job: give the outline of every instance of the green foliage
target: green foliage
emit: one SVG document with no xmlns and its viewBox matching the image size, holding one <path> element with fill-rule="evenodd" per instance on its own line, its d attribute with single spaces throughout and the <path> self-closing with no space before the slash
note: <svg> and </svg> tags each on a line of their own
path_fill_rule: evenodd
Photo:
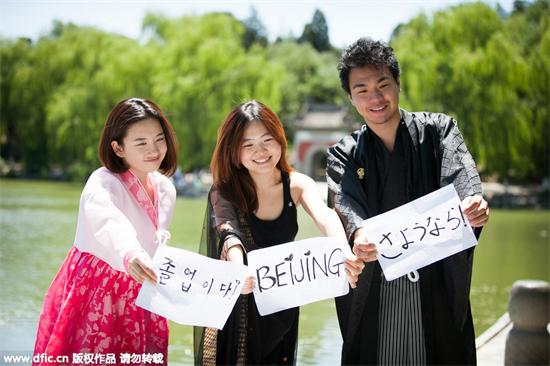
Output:
<svg viewBox="0 0 550 366">
<path fill-rule="evenodd" d="M 287 72 L 282 80 L 282 105 L 280 110 L 283 120 L 289 119 L 297 115 L 305 102 L 310 102 L 344 104 L 341 100 L 342 96 L 340 89 L 338 75 L 335 68 L 338 58 L 336 54 L 329 52 L 319 53 L 308 43 L 297 43 L 291 40 L 285 40 L 273 44 L 268 50 L 268 57 L 271 62 L 279 64 Z"/>
<path fill-rule="evenodd" d="M 180 139 L 180 165 L 186 170 L 208 166 L 220 122 L 235 105 L 247 99 L 258 98 L 278 111 L 281 104 L 281 82 L 287 74 L 279 63 L 267 61 L 266 50 L 252 46 L 247 53 L 242 46 L 243 24 L 229 14 L 213 13 L 200 17 L 187 17 L 172 19 L 150 13 L 143 22 L 143 30 L 148 42 L 141 44 L 134 40 L 89 28 L 56 22 L 50 35 L 43 37 L 34 45 L 27 41 L 2 41 L 2 108 L 1 113 L 2 159 L 24 162 L 28 176 L 45 176 L 53 168 L 60 167 L 67 177 L 82 177 L 99 165 L 96 148 L 102 127 L 110 110 L 118 101 L 131 96 L 149 98 L 158 102 L 171 120 Z"/>
<path fill-rule="evenodd" d="M 264 26 L 259 17 L 257 11 L 254 7 L 251 7 L 251 13 L 249 17 L 242 22 L 245 28 L 242 41 L 243 47 L 247 50 L 255 43 L 265 47 L 268 43 L 267 36 L 267 31 Z"/>
<path fill-rule="evenodd" d="M 464 4 L 435 13 L 431 19 L 422 14 L 395 30 L 391 43 L 398 56 L 402 69 L 401 85 L 402 89 L 401 103 L 406 109 L 439 111 L 451 114 L 457 119 L 470 150 L 484 174 L 519 181 L 537 181 L 548 176 L 549 156 L 548 143 L 549 139 L 548 128 L 550 54 L 547 43 L 550 30 L 550 13 L 546 1 L 537 1 L 529 5 L 524 4 L 507 18 L 500 17 L 497 11 L 482 3 Z"/>
<path fill-rule="evenodd" d="M 305 42 L 311 44 L 317 51 L 321 52 L 330 50 L 332 48 L 329 40 L 328 31 L 328 26 L 325 19 L 324 15 L 321 11 L 317 9 L 314 13 L 312 20 L 312 22 L 305 25 L 303 32 L 299 40 L 301 42 Z"/>
<path fill-rule="evenodd" d="M 153 85 L 150 96 L 166 110 L 180 140 L 180 163 L 184 170 L 188 170 L 208 166 L 217 136 L 217 129 L 227 113 L 238 103 L 254 98 L 261 100 L 276 110 L 279 109 L 281 96 L 280 85 L 284 71 L 279 65 L 267 62 L 264 49 L 253 46 L 248 53 L 243 49 L 241 41 L 244 30 L 243 24 L 228 14 L 213 13 L 200 17 L 186 17 L 174 20 L 156 18 L 156 29 L 162 29 L 162 33 L 156 34 L 162 41 L 155 44 L 160 55 L 152 67 Z"/>
<path fill-rule="evenodd" d="M 148 98 L 158 102 L 172 123 L 180 140 L 179 162 L 184 171 L 208 167 L 220 123 L 231 109 L 239 103 L 254 98 L 263 101 L 278 113 L 285 124 L 295 118 L 306 102 L 331 103 L 350 106 L 340 88 L 336 67 L 339 54 L 329 45 L 327 21 L 317 10 L 298 42 L 291 37 L 270 43 L 254 8 L 243 22 L 226 13 L 170 18 L 151 12 L 143 21 L 140 41 L 86 27 L 54 22 L 50 33 L 37 41 L 0 39 L 0 159 L 6 164 L 23 163 L 27 176 L 45 176 L 55 168 L 71 179 L 83 178 L 98 165 L 96 149 L 101 129 L 110 110 L 120 100 L 133 96 Z M 394 29 L 391 41 L 402 67 L 401 88 L 401 106 L 411 110 L 428 110 L 448 113 L 457 118 L 468 144 L 484 174 L 519 181 L 537 181 L 548 176 L 550 136 L 550 9 L 547 1 L 539 0 L 534 2 L 518 1 L 510 15 L 481 3 L 468 3 L 448 8 L 431 16 L 421 14 Z"/>
<path fill-rule="evenodd" d="M 31 51 L 31 46 L 30 41 L 23 39 L 16 41 L 12 41 L 0 39 L 0 124 L 0 136 L 4 136 L 1 146 L 1 157 L 9 161 L 18 161 L 22 159 L 23 153 L 23 146 L 16 143 L 20 134 L 18 130 L 17 121 L 24 118 L 25 111 L 21 109 L 17 99 L 19 92 L 16 86 L 16 75 L 14 71 L 16 67 L 20 68 L 28 62 L 27 60 Z"/>
</svg>

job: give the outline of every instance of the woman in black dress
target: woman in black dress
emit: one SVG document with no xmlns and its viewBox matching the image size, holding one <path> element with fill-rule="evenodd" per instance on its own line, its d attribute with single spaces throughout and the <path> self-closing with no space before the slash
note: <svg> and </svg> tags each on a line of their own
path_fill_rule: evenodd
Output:
<svg viewBox="0 0 550 366">
<path fill-rule="evenodd" d="M 207 218 L 200 252 L 216 258 L 247 264 L 247 253 L 252 250 L 294 241 L 298 228 L 296 207 L 302 205 L 324 235 L 346 241 L 346 236 L 338 215 L 326 206 L 317 193 L 315 182 L 306 175 L 293 171 L 286 160 L 286 139 L 281 121 L 270 109 L 261 103 L 253 100 L 242 104 L 229 113 L 219 130 L 217 144 L 212 159 L 211 168 L 214 184 L 209 196 Z M 254 285 L 253 277 L 249 277 L 246 281 L 242 294 L 223 330 L 195 328 L 195 363 L 204 365 L 219 364 L 295 364 L 299 308 L 293 308 L 265 316 L 259 315 L 252 293 Z M 350 253 L 344 263 L 350 285 L 354 287 L 363 264 Z"/>
</svg>

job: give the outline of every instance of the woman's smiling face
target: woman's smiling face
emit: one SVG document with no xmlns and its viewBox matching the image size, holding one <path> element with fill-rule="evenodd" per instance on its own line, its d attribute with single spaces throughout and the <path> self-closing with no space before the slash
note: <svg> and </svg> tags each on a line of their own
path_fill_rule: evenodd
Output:
<svg viewBox="0 0 550 366">
<path fill-rule="evenodd" d="M 132 124 L 128 129 L 126 136 L 122 139 L 122 144 L 119 144 L 115 141 L 112 142 L 112 147 L 116 154 L 124 160 L 132 172 L 140 178 L 149 173 L 158 170 L 167 152 L 167 146 L 164 132 L 159 122 L 155 118 L 150 118 Z"/>
<path fill-rule="evenodd" d="M 263 123 L 256 121 L 252 121 L 247 123 L 241 143 L 240 157 L 240 161 L 243 166 L 248 169 L 250 174 L 270 173 L 277 165 L 281 156 L 281 146 L 269 132 L 266 128 Z"/>
</svg>

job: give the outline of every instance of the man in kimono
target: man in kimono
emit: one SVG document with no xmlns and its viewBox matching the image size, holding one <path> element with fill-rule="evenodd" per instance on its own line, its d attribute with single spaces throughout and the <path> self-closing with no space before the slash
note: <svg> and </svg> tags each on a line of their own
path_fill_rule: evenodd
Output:
<svg viewBox="0 0 550 366">
<path fill-rule="evenodd" d="M 400 206 L 449 184 L 454 185 L 462 201 L 461 205 L 464 215 L 478 236 L 489 215 L 488 203 L 481 197 L 481 182 L 473 160 L 454 119 L 444 114 L 423 112 L 411 113 L 399 108 L 400 69 L 392 48 L 367 38 L 361 38 L 345 50 L 338 65 L 341 83 L 352 104 L 365 121 L 365 125 L 330 148 L 327 162 L 328 204 L 337 211 L 346 229 L 349 241 L 355 254 L 367 262 L 355 289 L 345 296 L 336 299 L 337 312 L 343 339 L 342 364 L 447 364 L 476 364 L 475 339 L 469 299 L 473 254 L 473 247 L 390 282 L 386 281 L 376 258 L 376 247 L 368 239 L 369 234 L 361 226 L 362 221 Z"/>
</svg>

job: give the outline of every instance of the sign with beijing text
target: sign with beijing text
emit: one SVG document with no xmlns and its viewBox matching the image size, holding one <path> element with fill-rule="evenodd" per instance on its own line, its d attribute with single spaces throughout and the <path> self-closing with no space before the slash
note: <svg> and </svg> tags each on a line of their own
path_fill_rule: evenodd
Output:
<svg viewBox="0 0 550 366">
<path fill-rule="evenodd" d="M 349 287 L 343 261 L 345 257 L 345 253 L 351 251 L 348 244 L 329 237 L 319 237 L 282 244 L 267 248 L 252 251 L 248 253 L 248 265 L 252 270 L 255 277 L 256 285 L 254 289 L 254 298 L 260 314 L 265 315 L 324 299 L 348 294 Z"/>
<path fill-rule="evenodd" d="M 406 274 L 476 245 L 477 241 L 470 226 L 462 213 L 460 206 L 460 200 L 453 185 L 450 184 L 400 207 L 366 220 L 363 223 L 369 241 L 377 245 L 378 259 L 383 270 L 386 280 L 390 281 Z"/>
<path fill-rule="evenodd" d="M 243 265 L 212 259 L 186 250 L 160 245 L 153 259 L 153 268 L 158 277 L 158 283 L 154 284 L 149 281 L 144 282 L 136 301 L 136 305 L 181 324 L 210 327 L 222 329 L 235 303 L 239 296 L 245 279 L 249 273 L 249 269 Z"/>
</svg>

